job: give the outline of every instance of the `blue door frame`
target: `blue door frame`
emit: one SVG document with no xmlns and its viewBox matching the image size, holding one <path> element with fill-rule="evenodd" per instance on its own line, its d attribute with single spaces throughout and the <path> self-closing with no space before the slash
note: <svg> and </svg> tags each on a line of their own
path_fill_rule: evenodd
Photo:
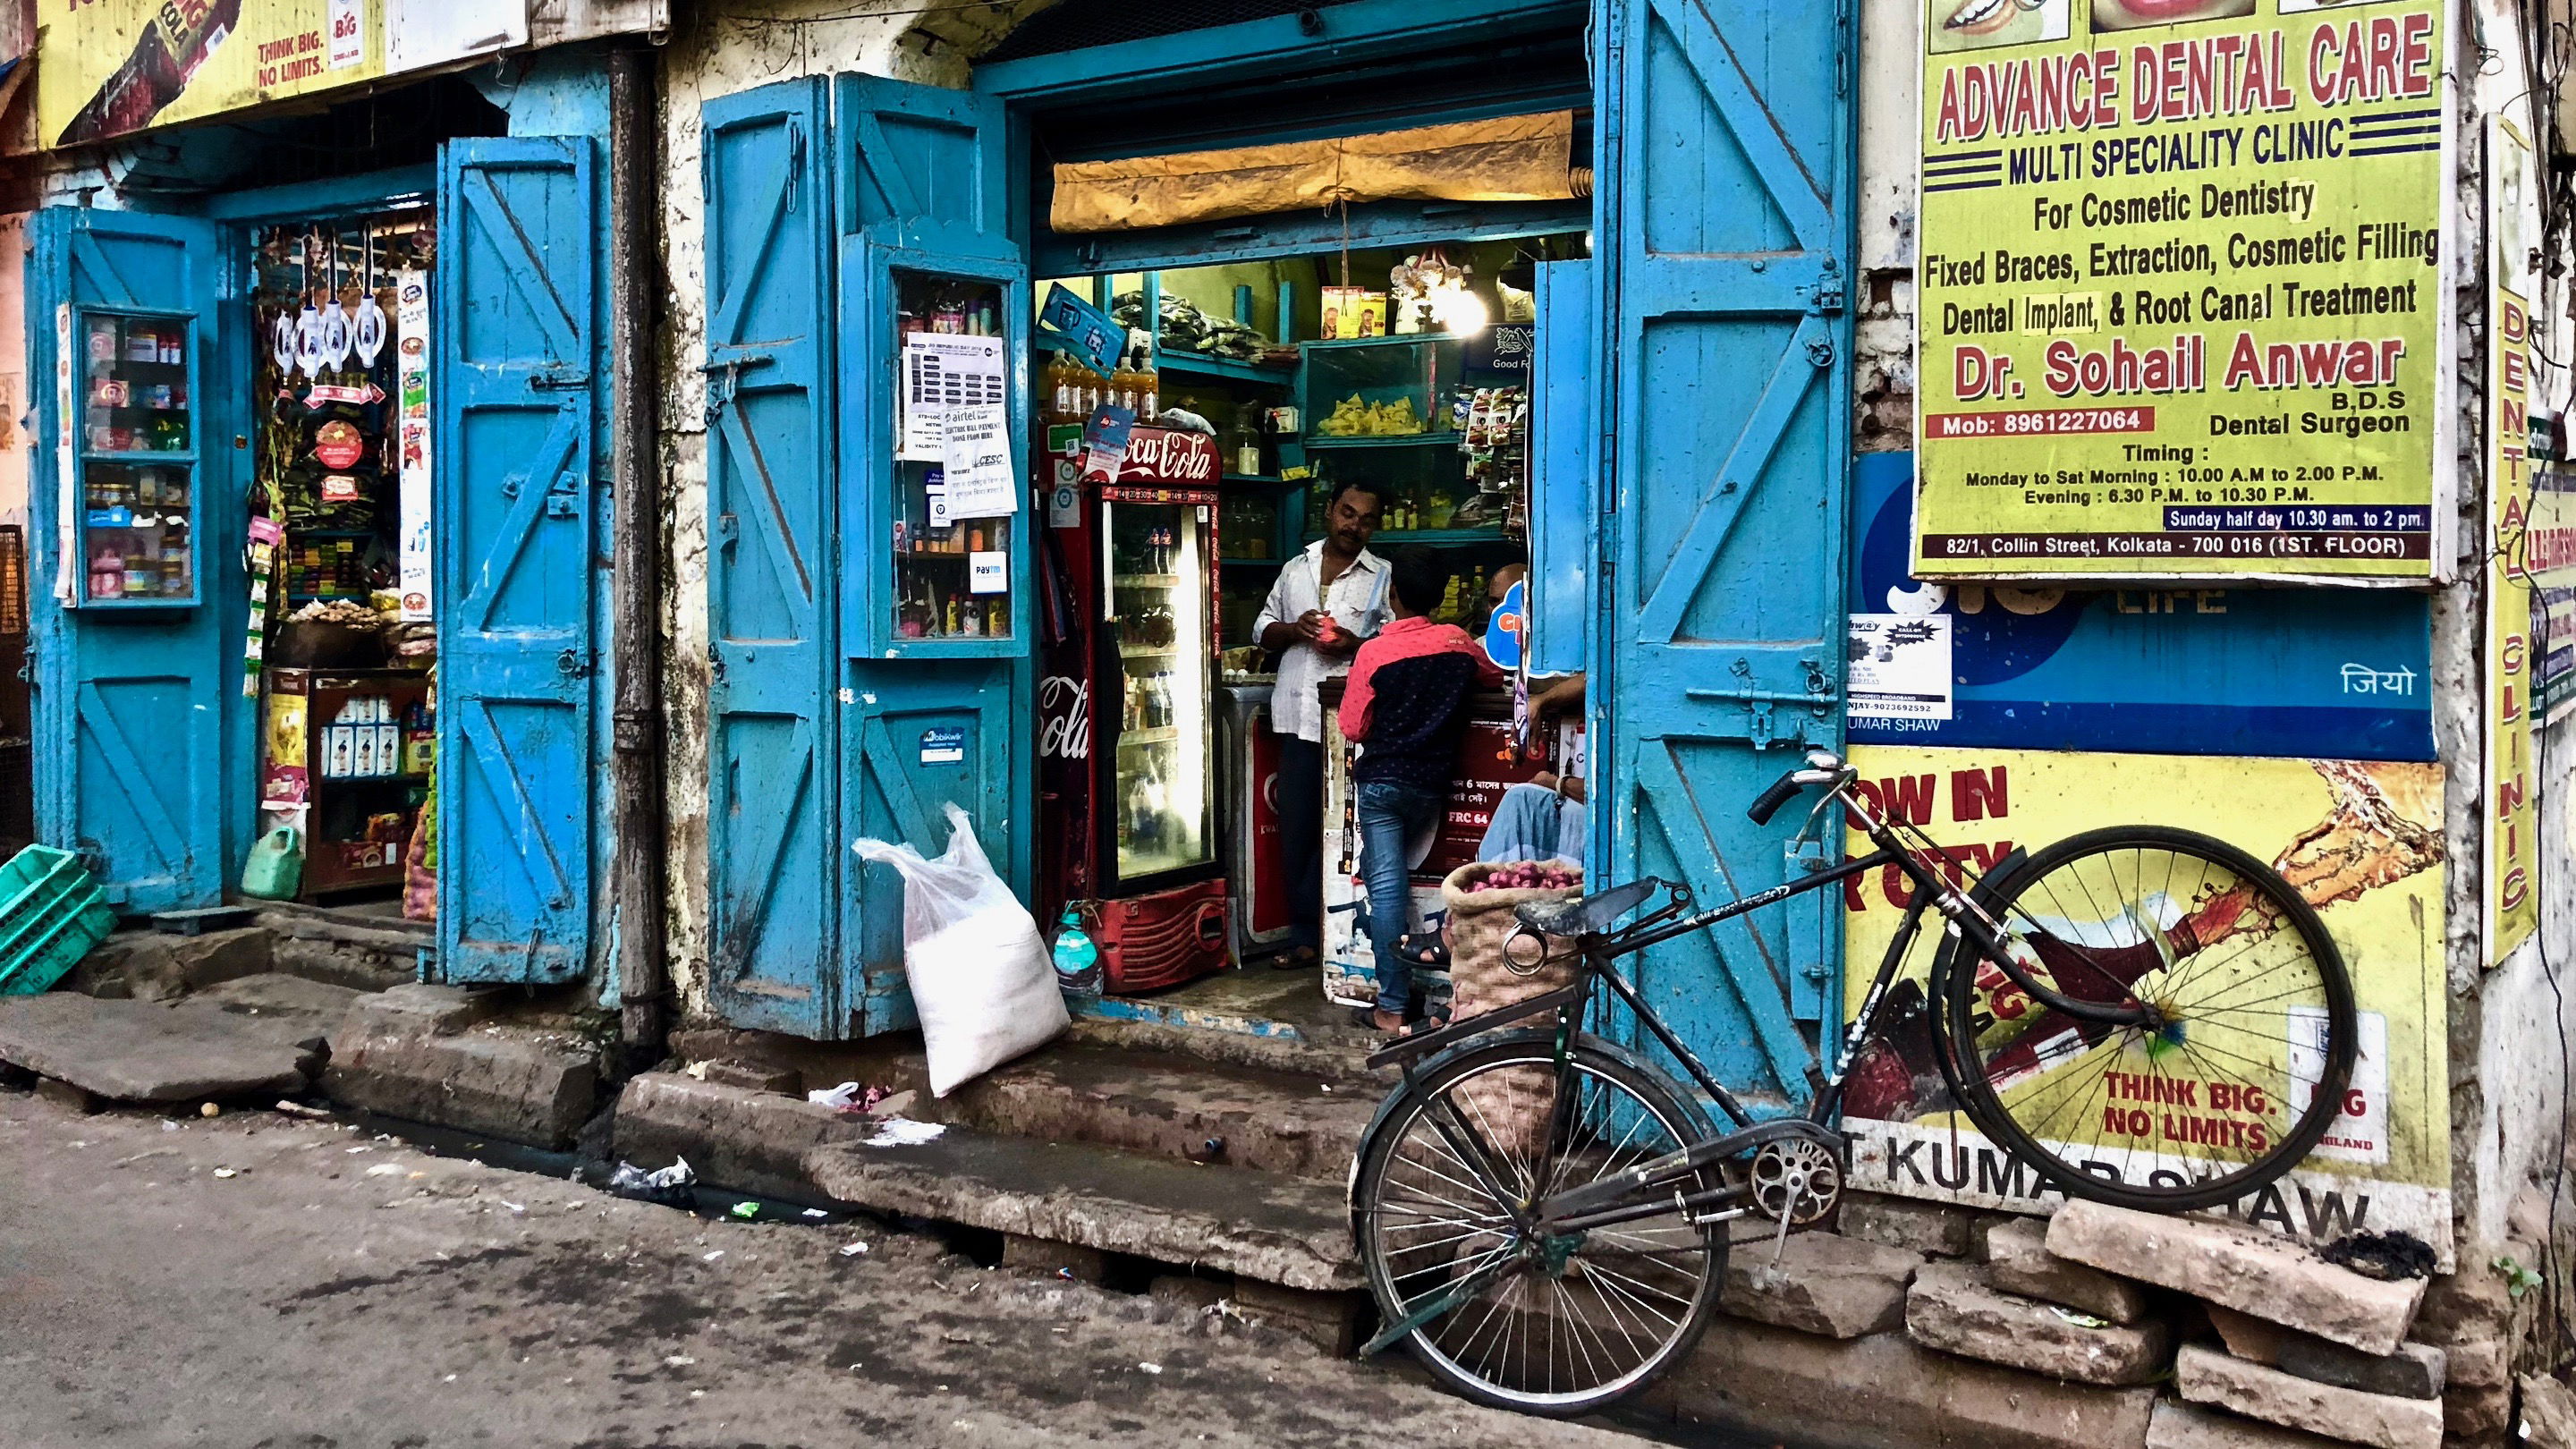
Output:
<svg viewBox="0 0 2576 1449">
<path fill-rule="evenodd" d="M 1582 342 L 1550 346 L 1550 375 L 1598 380 L 1587 411 L 1552 398 L 1541 450 L 1554 466 L 1532 515 L 1586 536 L 1587 558 L 1541 548 L 1545 575 L 1588 588 L 1594 624 L 1579 660 L 1551 651 L 1550 664 L 1591 670 L 1593 796 L 1608 819 L 1592 833 L 1595 879 L 1649 872 L 1688 882 L 1706 899 L 1774 884 L 1793 866 L 1784 848 L 1797 823 L 1757 831 L 1741 806 L 1805 744 L 1839 744 L 1851 335 L 1845 299 L 1853 256 L 1853 29 L 1849 0 L 1596 0 L 1574 8 L 1589 37 L 1596 168 L 1594 263 L 1560 275 L 1549 318 L 1592 323 Z M 976 89 L 1009 100 L 1023 135 L 1039 114 L 1149 92 L 1217 94 L 1230 81 L 1384 55 L 1388 48 L 1487 43 L 1566 21 L 1568 6 L 1538 0 L 1357 0 L 1315 12 L 977 67 Z M 1727 1082 L 1760 1101 L 1792 1094 L 1839 980 L 1840 916 L 1769 923 L 1659 950 L 1640 965 L 1641 982 Z M 1017 225 L 1047 268 L 1086 259 L 1132 269 L 1272 254 L 1297 239 L 1267 226 L 1155 238 L 1165 255 L 1085 239 L 1067 247 L 1024 214 Z M 1364 223 L 1373 242 L 1453 234 L 1467 219 L 1372 209 Z"/>
<path fill-rule="evenodd" d="M 52 378 L 57 307 L 131 305 L 197 314 L 200 604 L 114 618 L 56 606 L 48 588 L 35 594 L 40 836 L 89 853 L 120 911 L 135 913 L 217 904 L 231 891 L 256 818 L 256 701 L 242 696 L 241 648 L 249 617 L 243 551 L 253 345 L 248 300 L 238 289 L 254 225 L 380 210 L 462 187 L 495 178 L 470 174 L 498 156 L 587 167 L 588 138 L 499 138 L 463 143 L 440 163 L 208 197 L 187 215 L 80 208 L 40 212 L 28 290 L 31 375 Z M 538 500 L 522 512 L 579 536 L 551 540 L 541 525 L 509 538 L 548 547 L 441 563 L 443 621 L 481 583 L 495 678 L 474 680 L 476 649 L 442 623 L 442 695 L 506 718 L 479 733 L 536 785 L 482 813 L 449 811 L 441 863 L 442 974 L 458 980 L 560 981 L 580 976 L 603 957 L 608 803 L 591 785 L 605 751 L 606 590 L 596 587 L 608 531 L 594 441 L 606 334 L 596 297 L 585 293 L 565 332 L 535 389 L 551 414 L 579 393 L 579 433 L 549 480 L 496 476 L 480 487 L 450 479 L 441 513 L 453 517 L 462 493 Z M 485 341 L 531 291 L 565 287 L 573 238 L 590 266 L 601 242 L 587 198 L 578 213 L 533 231 L 553 253 L 466 283 L 490 293 L 477 310 Z M 33 481 L 39 581 L 52 580 L 56 494 L 49 466 Z M 464 414 L 493 401 L 473 388 L 433 386 L 443 411 L 442 440 L 463 436 Z M 137 737 L 150 740 L 149 772 L 168 785 L 157 801 L 99 787 L 145 768 Z M 54 460 L 61 422 L 50 385 L 35 397 L 41 460 Z M 464 717 L 442 709 L 442 758 L 463 760 L 475 750 Z M 143 269 L 115 266 L 118 249 L 151 242 L 165 254 Z M 511 659 L 545 635 L 534 689 Z M 473 530 L 441 527 L 443 551 Z M 568 73 L 559 89 L 574 95 L 585 83 Z M 443 458 L 473 457 L 451 442 Z"/>
</svg>

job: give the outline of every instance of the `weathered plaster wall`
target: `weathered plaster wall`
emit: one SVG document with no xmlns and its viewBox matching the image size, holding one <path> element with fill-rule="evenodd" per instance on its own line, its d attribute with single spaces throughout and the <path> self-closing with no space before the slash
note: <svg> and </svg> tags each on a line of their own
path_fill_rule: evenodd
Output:
<svg viewBox="0 0 2576 1449">
<path fill-rule="evenodd" d="M 663 506 L 668 544 L 665 694 L 669 842 L 667 950 L 674 983 L 691 1015 L 705 1013 L 708 903 L 706 722 L 708 649 L 703 325 L 706 307 L 699 115 L 707 100 L 798 77 L 859 73 L 954 88 L 966 84 L 969 54 L 989 46 L 1038 3 L 926 10 L 915 0 L 792 0 L 762 8 L 758 19 L 687 6 L 661 54 L 666 298 L 659 354 L 663 385 Z"/>
<path fill-rule="evenodd" d="M 1851 296 L 1856 313 L 1854 394 L 1856 414 L 1854 446 L 1857 451 L 1904 451 L 1912 448 L 1914 263 L 1917 199 L 1915 169 L 1919 128 L 1920 65 L 1917 48 L 1922 6 L 1914 0 L 1864 0 L 1860 14 L 1861 49 L 1857 159 L 1857 284 Z"/>
</svg>

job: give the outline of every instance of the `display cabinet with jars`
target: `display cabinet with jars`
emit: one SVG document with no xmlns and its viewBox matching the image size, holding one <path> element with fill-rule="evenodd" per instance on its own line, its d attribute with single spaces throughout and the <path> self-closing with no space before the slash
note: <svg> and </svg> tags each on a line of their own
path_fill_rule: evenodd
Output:
<svg viewBox="0 0 2576 1449">
<path fill-rule="evenodd" d="M 199 602 L 197 538 L 198 474 L 192 418 L 192 325 L 187 319 L 84 310 L 78 317 L 72 386 L 78 390 L 77 430 L 70 440 L 80 492 L 78 556 L 84 572 L 78 602 L 91 607 L 178 606 Z"/>
</svg>

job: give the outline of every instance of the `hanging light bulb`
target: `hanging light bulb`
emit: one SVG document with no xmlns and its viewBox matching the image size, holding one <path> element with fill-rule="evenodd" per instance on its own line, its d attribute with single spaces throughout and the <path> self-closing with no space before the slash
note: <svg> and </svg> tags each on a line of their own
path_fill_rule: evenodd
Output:
<svg viewBox="0 0 2576 1449">
<path fill-rule="evenodd" d="M 1491 323 L 1491 310 L 1480 296 L 1462 286 L 1441 289 L 1434 294 L 1434 307 L 1445 331 L 1455 335 L 1468 336 L 1483 332 Z"/>
</svg>

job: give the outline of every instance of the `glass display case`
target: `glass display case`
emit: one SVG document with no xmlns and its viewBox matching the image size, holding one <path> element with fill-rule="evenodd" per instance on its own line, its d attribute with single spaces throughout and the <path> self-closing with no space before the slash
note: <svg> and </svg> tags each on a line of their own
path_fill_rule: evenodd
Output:
<svg viewBox="0 0 2576 1449">
<path fill-rule="evenodd" d="M 81 494 L 79 556 L 84 570 L 80 598 L 84 606 L 172 606 L 198 603 L 198 561 L 196 556 L 197 458 L 192 421 L 192 324 L 184 318 L 82 311 L 76 322 L 74 387 L 80 390 L 76 432 L 70 441 Z"/>
<path fill-rule="evenodd" d="M 897 312 L 896 463 L 891 480 L 892 624 L 896 640 L 1009 639 L 1016 630 L 1011 585 L 1023 484 L 1014 457 L 1005 286 L 992 280 L 895 269 L 892 274 Z"/>
<path fill-rule="evenodd" d="M 1462 381 L 1466 341 L 1441 334 L 1304 344 L 1303 443 L 1308 447 L 1402 446 L 1430 441 L 1430 435 L 1454 432 L 1447 403 Z"/>
<path fill-rule="evenodd" d="M 1212 546 L 1207 505 L 1129 501 L 1109 497 L 1101 503 L 1105 631 L 1118 656 L 1120 699 L 1109 809 L 1115 814 L 1116 876 L 1122 882 L 1210 864 L 1217 846 L 1213 824 L 1212 660 L 1207 589 Z"/>
</svg>

